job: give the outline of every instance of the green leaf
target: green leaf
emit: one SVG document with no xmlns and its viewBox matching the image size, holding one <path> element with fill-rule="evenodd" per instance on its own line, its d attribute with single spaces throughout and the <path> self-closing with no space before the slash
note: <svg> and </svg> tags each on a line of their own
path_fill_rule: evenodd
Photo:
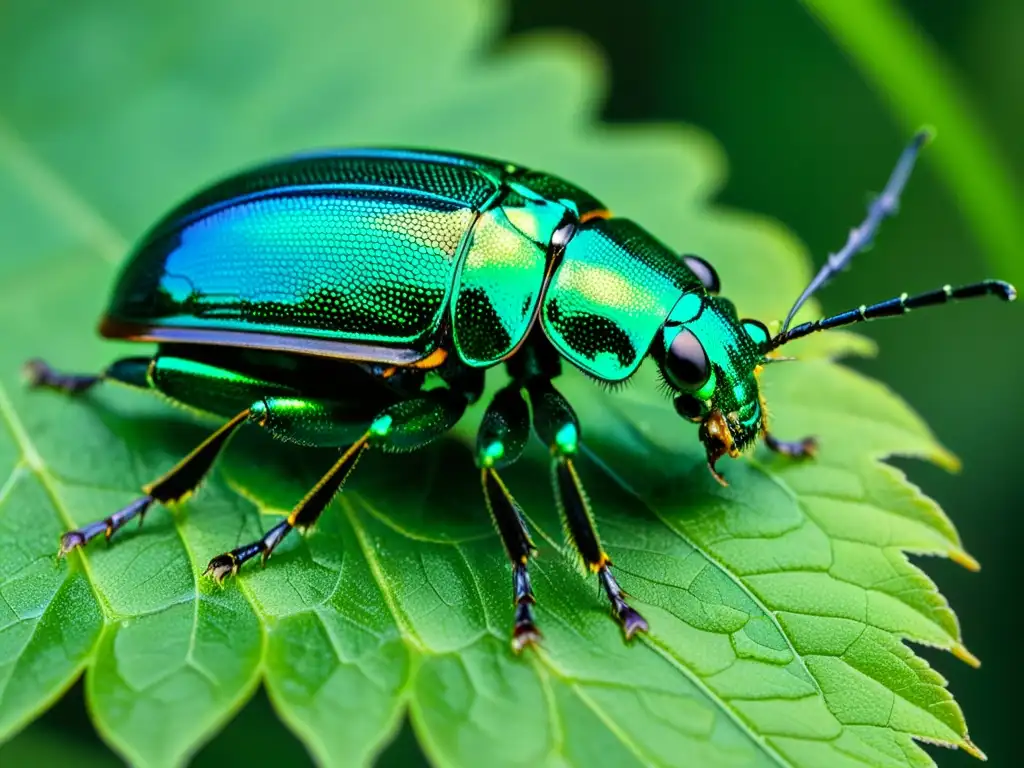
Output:
<svg viewBox="0 0 1024 768">
<path fill-rule="evenodd" d="M 504 477 L 529 514 L 541 551 L 532 569 L 545 643 L 539 653 L 511 654 L 510 569 L 485 511 L 469 449 L 479 407 L 450 440 L 411 456 L 369 456 L 311 535 L 285 541 L 266 570 L 253 568 L 222 590 L 198 575 L 207 558 L 258 534 L 295 503 L 335 457 L 329 452 L 281 447 L 253 429 L 243 430 L 203 492 L 173 513 L 154 509 L 141 532 L 129 530 L 58 563 L 54 557 L 59 532 L 116 510 L 202 439 L 213 427 L 140 395 L 110 387 L 78 400 L 24 391 L 17 377 L 22 360 L 38 354 L 69 370 L 93 371 L 135 346 L 99 343 L 92 331 L 119 260 L 144 227 L 179 197 L 238 166 L 313 145 L 417 144 L 507 157 L 572 178 L 674 245 L 711 257 L 744 315 L 779 319 L 808 276 L 806 258 L 793 238 L 769 222 L 707 205 L 723 176 L 720 152 L 704 135 L 675 126 L 598 130 L 592 113 L 601 87 L 598 59 L 574 37 L 534 36 L 484 56 L 500 20 L 490 3 L 466 0 L 278 3 L 185 1 L 165 4 L 86 0 L 70 5 L 22 0 L 8 8 L 0 42 L 0 128 L 0 210 L 5 231 L 0 382 L 0 739 L 17 732 L 84 673 L 91 715 L 104 740 L 135 765 L 179 765 L 232 716 L 263 680 L 279 714 L 323 764 L 364 764 L 391 739 L 407 710 L 424 751 L 438 765 L 500 764 L 929 765 L 915 738 L 976 750 L 942 678 L 908 648 L 906 640 L 951 649 L 967 659 L 953 613 L 906 552 L 951 556 L 971 564 L 943 512 L 879 459 L 897 453 L 953 463 L 919 420 L 888 390 L 822 358 L 866 347 L 848 334 L 803 343 L 808 362 L 771 368 L 764 378 L 779 433 L 820 435 L 821 459 L 794 465 L 760 452 L 725 468 L 732 485 L 724 490 L 708 476 L 693 428 L 671 415 L 648 370 L 623 392 L 605 393 L 573 374 L 562 385 L 582 417 L 590 455 L 580 468 L 621 582 L 653 625 L 650 637 L 626 646 L 595 587 L 566 557 L 548 488 L 546 455 L 537 447 Z"/>
<path fill-rule="evenodd" d="M 904 10 L 890 0 L 862 0 L 856 4 L 838 0 L 803 0 L 804 4 L 845 49 L 884 98 L 909 134 L 925 124 L 938 126 L 939 139 L 930 153 L 979 241 L 1002 276 L 1013 281 L 1024 281 L 1019 256 L 1019 244 L 1024 236 L 1020 215 L 1024 200 L 1008 169 L 1009 165 L 960 83 L 956 72 Z"/>
</svg>

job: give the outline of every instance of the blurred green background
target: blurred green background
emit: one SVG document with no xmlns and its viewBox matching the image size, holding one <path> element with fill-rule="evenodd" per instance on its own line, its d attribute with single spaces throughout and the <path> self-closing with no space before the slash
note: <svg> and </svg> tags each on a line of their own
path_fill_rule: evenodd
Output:
<svg viewBox="0 0 1024 768">
<path fill-rule="evenodd" d="M 577 31 L 589 36 L 607 55 L 611 90 L 603 115 L 612 122 L 685 121 L 707 130 L 723 145 L 731 170 L 718 202 L 778 217 L 804 240 L 818 264 L 862 217 L 868 191 L 878 189 L 908 134 L 880 96 L 822 27 L 795 0 L 632 0 L 628 5 L 608 0 L 515 0 L 506 24 L 507 36 L 551 29 Z M 850 363 L 893 387 L 921 413 L 948 447 L 964 460 L 963 472 L 952 476 L 916 462 L 896 462 L 953 517 L 968 550 L 983 563 L 982 573 L 972 575 L 944 560 L 926 566 L 960 617 L 967 645 L 984 663 L 978 672 L 939 652 L 922 652 L 947 677 L 967 717 L 973 738 L 996 764 L 1009 764 L 1016 753 L 1016 698 L 1023 681 L 1013 632 L 1020 580 L 1015 562 L 1021 529 L 1017 442 L 1024 420 L 1019 400 L 1024 379 L 1024 315 L 991 302 L 977 302 L 861 329 L 881 345 L 879 357 Z M 943 55 L 994 143 L 1020 194 L 1024 174 L 1024 4 L 1018 0 L 974 0 L 968 3 L 903 0 L 900 5 Z M 961 215 L 957 194 L 945 186 L 927 152 L 896 219 L 886 224 L 877 247 L 820 296 L 826 309 L 834 311 L 908 291 L 998 276 Z M 71 757 L 82 766 L 119 764 L 92 732 L 79 686 L 59 705 L 0 750 L 0 765 L 61 763 Z M 262 694 L 196 758 L 195 764 L 309 762 L 300 744 L 277 722 Z M 422 760 L 407 729 L 381 758 L 381 765 L 405 765 Z M 967 755 L 933 751 L 942 765 L 970 765 Z"/>
</svg>

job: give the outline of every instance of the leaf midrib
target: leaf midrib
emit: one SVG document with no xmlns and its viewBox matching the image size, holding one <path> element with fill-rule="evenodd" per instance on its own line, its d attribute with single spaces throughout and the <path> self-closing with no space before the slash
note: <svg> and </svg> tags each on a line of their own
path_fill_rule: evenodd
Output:
<svg viewBox="0 0 1024 768">
<path fill-rule="evenodd" d="M 628 482 L 614 471 L 591 450 L 587 449 L 596 464 L 624 490 L 636 499 L 669 530 L 702 555 L 714 566 L 727 576 L 751 598 L 772 622 L 778 630 L 804 671 L 813 682 L 815 689 L 822 698 L 831 714 L 835 716 L 828 704 L 817 678 L 807 667 L 805 657 L 797 651 L 790 638 L 779 622 L 776 613 L 765 606 L 758 595 L 749 588 L 743 581 L 692 541 L 687 535 L 670 524 L 660 513 L 644 500 Z M 750 461 L 751 465 L 779 487 L 803 512 L 806 518 L 816 525 L 820 525 L 810 513 L 806 510 L 799 497 L 785 481 L 756 461 Z M 897 699 L 901 699 L 916 708 L 927 711 L 889 686 L 884 685 L 893 695 L 893 707 Z M 662 649 L 658 646 L 670 660 L 676 661 L 678 666 L 685 671 L 685 664 L 667 649 Z M 890 726 L 885 726 L 895 733 L 902 733 L 916 739 L 921 738 L 908 731 L 899 730 Z M 863 623 L 865 628 L 870 627 L 890 634 L 890 631 L 872 624 L 865 619 Z M 770 746 L 766 744 L 766 750 L 778 760 L 782 760 Z M 893 595 L 856 584 L 866 591 L 877 591 L 888 596 Z M 745 720 L 737 719 L 738 725 L 747 730 Z M 655 638 L 647 638 L 650 644 L 657 645 Z M 841 728 L 845 729 L 848 724 L 837 720 Z M 760 737 L 755 733 L 751 733 L 752 738 L 760 741 Z M 915 608 L 901 600 L 900 602 L 917 612 Z M 723 706 L 723 710 L 732 712 L 732 708 Z M 623 414 L 624 423 L 630 423 Z M 702 681 L 696 680 L 697 684 L 703 686 Z M 784 763 L 780 762 L 780 765 L 790 765 L 788 762 Z M 786 613 L 800 613 L 787 610 Z M 853 667 L 860 674 L 865 674 Z M 714 700 L 720 700 L 715 695 Z M 801 738 L 790 736 L 786 738 Z M 825 614 L 812 614 L 816 616 Z"/>
<path fill-rule="evenodd" d="M 598 467 L 610 477 L 617 485 L 634 498 L 669 531 L 703 557 L 711 565 L 733 582 L 757 607 L 770 621 L 784 639 L 793 656 L 814 686 L 816 693 L 825 701 L 824 694 L 816 677 L 810 673 L 802 656 L 796 649 L 791 639 L 783 629 L 777 617 L 747 585 L 720 562 L 713 557 L 682 531 L 673 526 L 663 515 L 637 493 L 634 488 L 591 449 L 585 450 Z M 712 700 L 718 702 L 722 711 L 728 713 L 732 720 L 780 766 L 791 766 L 790 762 L 785 760 L 767 741 L 766 737 L 759 734 L 733 706 L 709 688 L 699 676 L 680 658 L 658 643 L 654 637 L 647 637 L 645 641 L 685 674 Z M 618 412 L 624 423 L 630 423 L 622 413 Z"/>
</svg>

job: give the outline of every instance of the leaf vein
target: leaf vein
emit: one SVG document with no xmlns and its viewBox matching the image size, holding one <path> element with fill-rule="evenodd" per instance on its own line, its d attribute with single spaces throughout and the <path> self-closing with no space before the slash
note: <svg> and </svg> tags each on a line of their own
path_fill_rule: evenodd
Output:
<svg viewBox="0 0 1024 768">
<path fill-rule="evenodd" d="M 417 635 L 411 624 L 398 605 L 394 597 L 387 588 L 387 579 L 379 561 L 374 554 L 365 530 L 358 520 L 358 514 L 354 508 L 351 500 L 342 494 L 338 501 L 346 514 L 371 573 L 386 604 L 407 643 L 411 644 L 416 651 L 423 652 L 426 646 Z"/>
<path fill-rule="evenodd" d="M 628 482 L 612 469 L 592 451 L 588 449 L 586 451 L 599 466 L 625 491 L 631 495 L 656 519 L 667 529 L 695 551 L 699 553 L 714 567 L 734 583 L 763 613 L 785 640 L 790 650 L 808 675 L 815 681 L 815 686 L 821 690 L 816 678 L 810 673 L 796 649 L 791 639 L 779 622 L 774 612 L 764 603 L 759 594 L 752 589 L 738 576 L 702 548 L 686 534 L 673 525 L 638 493 Z M 792 492 L 784 486 L 783 487 L 792 497 Z"/>
<path fill-rule="evenodd" d="M 38 479 L 50 501 L 68 530 L 72 530 L 76 527 L 70 514 L 63 504 L 54 486 L 54 480 L 19 418 L 10 400 L 4 385 L 0 382 L 0 416 L 6 424 L 22 454 L 23 459 Z M 84 552 L 78 551 L 79 559 L 94 597 L 104 614 L 108 621 L 113 612 L 96 586 L 95 579 L 88 558 Z"/>
</svg>

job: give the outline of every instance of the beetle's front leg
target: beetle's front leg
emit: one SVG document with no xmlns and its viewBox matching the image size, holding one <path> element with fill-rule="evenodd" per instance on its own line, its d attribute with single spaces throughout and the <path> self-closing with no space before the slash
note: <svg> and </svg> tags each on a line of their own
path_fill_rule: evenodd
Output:
<svg viewBox="0 0 1024 768">
<path fill-rule="evenodd" d="M 498 470 L 511 464 L 519 458 L 529 437 L 529 413 L 519 385 L 512 384 L 497 393 L 491 402 L 482 421 L 477 437 L 476 462 L 481 471 L 481 479 L 487 506 L 511 561 L 513 573 L 513 601 L 515 609 L 512 648 L 517 654 L 527 646 L 539 642 L 541 635 L 534 622 L 533 607 L 535 601 L 530 582 L 527 566 L 535 548 L 526 528 L 521 509 L 498 475 Z"/>
<path fill-rule="evenodd" d="M 788 441 L 777 439 L 771 433 L 765 432 L 765 443 L 768 448 L 775 452 L 788 457 L 797 459 L 812 458 L 816 455 L 818 447 L 818 442 L 816 438 L 812 437 L 807 437 L 801 440 L 795 441 Z"/>
<path fill-rule="evenodd" d="M 587 498 L 575 466 L 580 442 L 580 429 L 576 415 L 568 403 L 547 378 L 534 378 L 527 382 L 526 389 L 533 411 L 534 430 L 549 448 L 552 458 L 555 495 L 573 545 L 591 572 L 596 573 L 628 640 L 638 632 L 647 632 L 648 625 L 641 615 L 629 605 L 625 595 L 611 572 L 611 560 L 602 548 Z"/>
</svg>

